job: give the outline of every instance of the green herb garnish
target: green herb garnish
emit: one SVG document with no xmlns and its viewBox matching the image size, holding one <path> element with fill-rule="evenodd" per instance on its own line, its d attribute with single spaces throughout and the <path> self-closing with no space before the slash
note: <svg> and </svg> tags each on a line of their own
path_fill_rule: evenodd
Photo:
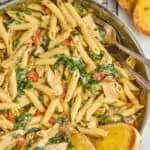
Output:
<svg viewBox="0 0 150 150">
<path fill-rule="evenodd" d="M 52 144 L 57 144 L 65 141 L 64 135 L 57 133 L 59 134 L 54 135 L 56 136 L 51 138 L 49 139 L 48 140 L 47 145 Z"/>
<path fill-rule="evenodd" d="M 27 76 L 27 70 L 22 68 L 17 68 L 16 71 L 17 86 L 18 91 L 18 95 L 16 96 L 20 96 L 24 94 L 23 90 L 26 89 L 32 88 L 31 80 L 28 78 L 27 78 L 26 74 Z"/>
<path fill-rule="evenodd" d="M 24 13 L 28 15 L 31 15 L 32 14 L 32 10 L 30 9 L 27 9 L 23 10 Z"/>
<path fill-rule="evenodd" d="M 15 42 L 13 44 L 13 49 L 16 49 L 20 43 L 20 39 L 18 37 Z"/>
<path fill-rule="evenodd" d="M 96 89 L 96 81 L 93 80 L 93 78 L 92 74 L 88 74 L 86 71 L 85 66 L 82 61 L 78 60 L 75 60 L 71 58 L 64 55 L 60 55 L 56 57 L 58 57 L 58 59 L 56 63 L 55 63 L 53 67 L 56 68 L 58 68 L 59 65 L 63 65 L 67 67 L 69 70 L 73 71 L 78 70 L 80 73 L 80 82 L 83 86 L 91 91 L 97 90 Z"/>
<path fill-rule="evenodd" d="M 98 72 L 103 72 L 103 70 L 106 74 L 106 75 L 110 76 L 108 75 L 112 75 L 115 79 L 119 80 L 121 78 L 121 74 L 115 69 L 114 64 L 109 64 L 107 65 L 102 65 L 95 71 Z"/>
<path fill-rule="evenodd" d="M 93 30 L 100 32 L 99 33 L 100 37 L 95 37 L 99 39 L 102 44 L 105 44 L 106 41 L 105 40 L 106 33 L 105 29 L 101 27 L 98 27 Z"/>
<path fill-rule="evenodd" d="M 91 56 L 90 57 L 95 61 L 100 61 L 102 59 L 103 55 L 102 54 L 98 55 L 93 53 L 89 55 Z"/>
<path fill-rule="evenodd" d="M 45 34 L 43 34 L 42 38 L 42 42 L 41 46 L 46 52 L 48 49 L 48 48 L 50 40 L 46 32 Z"/>
<path fill-rule="evenodd" d="M 74 36 L 77 36 L 82 34 L 78 31 L 73 31 L 70 33 Z"/>
<path fill-rule="evenodd" d="M 32 128 L 28 130 L 25 134 L 26 135 L 31 133 L 40 131 L 42 129 L 40 128 Z"/>
<path fill-rule="evenodd" d="M 46 145 L 53 144 L 58 144 L 62 142 L 67 142 L 69 147 L 72 148 L 73 146 L 72 142 L 69 136 L 68 135 L 60 134 L 62 133 L 57 133 L 55 136 L 55 137 L 50 138 L 47 143 Z"/>
<path fill-rule="evenodd" d="M 14 130 L 16 130 L 21 128 L 25 128 L 28 123 L 31 119 L 32 118 L 32 114 L 27 113 L 23 113 L 18 119 L 14 126 Z"/>
<path fill-rule="evenodd" d="M 97 117 L 100 124 L 102 124 L 115 123 L 122 122 L 123 120 L 123 116 L 119 114 L 110 115 L 104 114 L 102 115 L 100 115 Z"/>
<path fill-rule="evenodd" d="M 5 22 L 7 26 L 13 25 L 16 24 L 20 24 L 20 22 L 13 19 L 11 19 Z"/>
<path fill-rule="evenodd" d="M 69 119 L 68 118 L 64 118 L 60 117 L 56 119 L 56 123 L 60 124 L 61 125 L 66 125 L 69 121 Z"/>
</svg>

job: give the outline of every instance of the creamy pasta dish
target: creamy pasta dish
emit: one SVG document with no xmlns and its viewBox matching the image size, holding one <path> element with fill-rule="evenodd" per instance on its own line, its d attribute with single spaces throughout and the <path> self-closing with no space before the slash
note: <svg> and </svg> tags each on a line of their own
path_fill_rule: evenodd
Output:
<svg viewBox="0 0 150 150">
<path fill-rule="evenodd" d="M 139 93 L 140 89 L 135 85 L 135 80 L 129 72 L 107 51 L 105 37 L 105 30 L 97 25 L 94 21 L 92 12 L 81 6 L 75 6 L 71 1 L 64 2 L 61 0 L 52 1 L 48 0 L 41 0 L 40 2 L 28 3 L 23 3 L 16 8 L 8 8 L 2 11 L 0 15 L 0 150 L 61 150 L 74 149 L 74 145 L 72 141 L 72 135 L 75 133 L 80 133 L 88 137 L 99 138 L 106 137 L 109 132 L 101 127 L 104 125 L 122 122 L 136 126 L 138 115 L 143 107 L 139 100 Z M 127 57 L 126 62 L 134 69 L 136 62 L 132 57 Z"/>
</svg>

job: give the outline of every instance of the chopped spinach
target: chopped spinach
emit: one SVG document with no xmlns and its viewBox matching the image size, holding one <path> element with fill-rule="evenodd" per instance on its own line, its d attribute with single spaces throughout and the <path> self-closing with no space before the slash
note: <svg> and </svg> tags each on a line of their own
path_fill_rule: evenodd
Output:
<svg viewBox="0 0 150 150">
<path fill-rule="evenodd" d="M 11 19 L 5 22 L 7 26 L 13 25 L 16 24 L 20 24 L 20 22 L 13 19 Z"/>
<path fill-rule="evenodd" d="M 27 76 L 27 70 L 22 68 L 17 68 L 16 71 L 17 86 L 18 91 L 18 95 L 16 96 L 20 96 L 23 95 L 24 91 L 23 93 L 23 90 L 26 89 L 32 88 L 31 80 L 28 78 L 27 78 L 26 74 Z"/>
<path fill-rule="evenodd" d="M 100 124 L 106 124 L 113 123 L 122 122 L 123 120 L 123 116 L 120 114 L 110 115 L 105 114 L 97 116 L 98 120 Z"/>
<path fill-rule="evenodd" d="M 24 19 L 23 18 L 23 16 L 21 12 L 17 11 L 16 14 L 17 18 L 20 20 Z"/>
<path fill-rule="evenodd" d="M 23 10 L 24 13 L 28 15 L 31 15 L 32 14 L 32 10 L 30 9 L 27 9 Z"/>
<path fill-rule="evenodd" d="M 60 117 L 56 119 L 56 122 L 61 125 L 66 125 L 69 121 L 69 119 L 68 118 L 64 118 Z"/>
<path fill-rule="evenodd" d="M 48 47 L 50 40 L 46 32 L 44 35 L 43 33 L 41 46 L 46 52 L 48 49 Z"/>
<path fill-rule="evenodd" d="M 60 134 L 62 133 L 58 133 L 55 135 L 56 136 L 49 139 L 48 140 L 47 144 L 45 145 L 53 144 L 57 144 L 63 142 L 67 142 L 69 147 L 72 148 L 73 146 L 72 142 L 69 136 L 68 135 Z"/>
<path fill-rule="evenodd" d="M 32 150 L 44 150 L 44 147 L 38 147 L 40 146 L 36 147 Z"/>
<path fill-rule="evenodd" d="M 48 140 L 47 145 L 52 144 L 57 144 L 65 141 L 64 135 L 59 133 L 55 135 L 56 136 L 49 139 Z"/>
<path fill-rule="evenodd" d="M 101 65 L 96 71 L 96 72 L 100 72 L 104 71 L 106 74 L 107 75 L 112 75 L 115 79 L 119 80 L 121 78 L 121 74 L 115 69 L 114 64 L 109 64 L 107 65 Z"/>
<path fill-rule="evenodd" d="M 80 16 L 84 16 L 87 12 L 87 9 L 82 5 L 77 5 L 79 4 L 76 5 L 77 11 L 78 12 Z"/>
<path fill-rule="evenodd" d="M 71 34 L 74 36 L 82 35 L 81 34 L 79 31 L 75 30 L 76 31 L 72 31 Z"/>
<path fill-rule="evenodd" d="M 39 100 L 42 101 L 44 100 L 44 96 L 43 93 L 40 93 L 39 96 Z"/>
<path fill-rule="evenodd" d="M 19 117 L 17 121 L 14 126 L 14 130 L 20 129 L 21 128 L 25 128 L 25 127 L 30 120 L 31 120 L 32 116 L 32 115 L 28 113 L 24 113 L 20 116 Z"/>
<path fill-rule="evenodd" d="M 28 130 L 25 134 L 26 135 L 31 133 L 40 131 L 42 129 L 40 128 L 32 128 Z"/>
<path fill-rule="evenodd" d="M 98 55 L 93 53 L 91 55 L 90 53 L 90 58 L 91 56 L 92 60 L 97 61 L 101 60 L 103 56 L 102 54 Z"/>
<path fill-rule="evenodd" d="M 13 49 L 16 49 L 20 43 L 20 39 L 18 37 L 15 42 L 13 44 Z"/>
<path fill-rule="evenodd" d="M 96 90 L 96 81 L 93 80 L 92 74 L 88 74 L 86 71 L 85 66 L 82 61 L 78 60 L 75 60 L 64 55 L 59 55 L 58 58 L 57 62 L 55 63 L 53 67 L 56 68 L 58 68 L 58 66 L 63 64 L 65 66 L 70 70 L 72 71 L 77 70 L 79 70 L 80 74 L 80 83 L 86 88 L 93 91 L 94 90 Z"/>
<path fill-rule="evenodd" d="M 105 29 L 101 27 L 97 27 L 96 29 L 95 27 L 95 31 L 98 31 L 100 36 L 100 38 L 98 38 L 102 44 L 105 44 L 106 43 L 105 39 L 106 33 Z"/>
</svg>

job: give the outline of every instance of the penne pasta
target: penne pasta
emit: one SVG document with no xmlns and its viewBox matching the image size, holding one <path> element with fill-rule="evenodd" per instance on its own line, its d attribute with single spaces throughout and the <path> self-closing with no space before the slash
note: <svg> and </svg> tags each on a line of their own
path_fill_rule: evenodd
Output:
<svg viewBox="0 0 150 150">
<path fill-rule="evenodd" d="M 79 72 L 74 72 L 71 79 L 69 84 L 68 87 L 67 92 L 65 98 L 65 102 L 69 102 L 70 101 L 77 86 L 77 85 L 79 78 Z"/>
<path fill-rule="evenodd" d="M 59 98 L 55 99 L 50 103 L 46 112 L 45 113 L 43 118 L 41 122 L 43 125 L 47 123 L 48 123 L 49 120 L 55 111 L 57 106 L 59 103 L 59 99 L 57 99 Z"/>
<path fill-rule="evenodd" d="M 25 89 L 25 93 L 27 97 L 28 97 L 35 107 L 36 108 L 40 111 L 43 112 L 45 111 L 45 109 L 41 102 L 40 102 L 34 93 L 30 91 L 26 90 Z"/>
</svg>

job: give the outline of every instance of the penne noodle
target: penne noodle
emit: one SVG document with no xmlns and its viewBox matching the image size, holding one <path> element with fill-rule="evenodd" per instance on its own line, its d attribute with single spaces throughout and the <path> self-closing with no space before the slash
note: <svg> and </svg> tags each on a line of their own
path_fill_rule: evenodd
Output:
<svg viewBox="0 0 150 150">
<path fill-rule="evenodd" d="M 41 59 L 36 59 L 34 62 L 34 63 L 36 66 L 49 65 L 54 65 L 56 63 L 57 59 L 55 58 L 39 58 Z"/>
<path fill-rule="evenodd" d="M 94 113 L 95 113 L 98 108 L 102 105 L 101 100 L 102 98 L 103 100 L 103 96 L 100 96 L 100 98 L 99 96 L 87 111 L 86 114 L 86 121 L 89 121 Z"/>
<path fill-rule="evenodd" d="M 48 123 L 49 120 L 55 111 L 57 106 L 59 103 L 59 99 L 57 99 L 59 98 L 55 99 L 49 104 L 48 109 L 47 109 L 41 122 L 43 125 L 47 123 Z"/>
<path fill-rule="evenodd" d="M 78 129 L 81 133 L 94 137 L 98 137 L 96 138 L 101 137 L 107 136 L 108 132 L 108 131 L 105 130 L 100 128 L 86 128 L 78 127 Z"/>
<path fill-rule="evenodd" d="M 0 103 L 0 110 L 4 110 L 13 109 L 19 109 L 20 107 L 20 105 L 12 102 L 6 102 L 4 103 Z"/>
<path fill-rule="evenodd" d="M 43 0 L 42 3 L 43 4 L 51 10 L 55 15 L 58 19 L 62 27 L 62 28 L 66 29 L 67 25 L 67 24 L 64 17 L 58 8 L 55 4 L 47 0 Z"/>
<path fill-rule="evenodd" d="M 59 96 L 62 95 L 63 90 L 62 87 L 61 81 L 56 77 L 54 73 L 51 69 L 52 68 L 48 68 L 47 75 L 47 81 L 50 87 L 54 90 L 55 94 Z"/>
<path fill-rule="evenodd" d="M 32 28 L 32 24 L 30 23 L 23 23 L 21 24 L 14 24 L 9 26 L 10 29 L 13 30 L 28 30 Z"/>
<path fill-rule="evenodd" d="M 77 123 L 81 121 L 86 113 L 88 109 L 89 109 L 93 102 L 93 97 L 91 97 L 88 101 L 80 110 L 77 115 L 76 120 Z"/>
<path fill-rule="evenodd" d="M 50 88 L 48 86 L 38 83 L 33 83 L 33 87 L 41 92 L 46 95 L 51 99 L 55 98 L 54 97 L 54 91 Z"/>
<path fill-rule="evenodd" d="M 77 86 L 77 85 L 79 78 L 80 74 L 79 76 L 79 72 L 75 71 L 77 72 L 74 72 L 71 78 L 71 80 L 68 86 L 67 91 L 65 98 L 65 102 L 69 102 L 70 101 Z"/>
<path fill-rule="evenodd" d="M 13 100 L 17 95 L 17 86 L 16 73 L 15 68 L 11 69 L 9 77 L 9 91 L 12 98 Z"/>
<path fill-rule="evenodd" d="M 60 48 L 53 49 L 39 55 L 40 58 L 44 58 L 55 57 L 55 56 L 63 54 L 67 56 L 70 56 L 69 50 L 65 47 L 58 47 Z"/>
<path fill-rule="evenodd" d="M 55 15 L 53 14 L 52 13 L 50 20 L 49 29 L 49 33 L 48 34 L 50 39 L 54 40 L 56 38 L 57 30 L 57 19 Z"/>
<path fill-rule="evenodd" d="M 82 101 L 81 94 L 81 88 L 79 93 L 78 91 L 78 95 L 76 97 L 71 109 L 71 120 L 73 124 L 74 124 L 76 116 L 81 106 Z"/>
<path fill-rule="evenodd" d="M 45 109 L 41 102 L 39 100 L 34 93 L 28 90 L 24 90 L 24 91 L 26 95 L 33 104 L 35 107 L 36 108 L 40 111 L 43 112 L 45 111 Z"/>
</svg>

